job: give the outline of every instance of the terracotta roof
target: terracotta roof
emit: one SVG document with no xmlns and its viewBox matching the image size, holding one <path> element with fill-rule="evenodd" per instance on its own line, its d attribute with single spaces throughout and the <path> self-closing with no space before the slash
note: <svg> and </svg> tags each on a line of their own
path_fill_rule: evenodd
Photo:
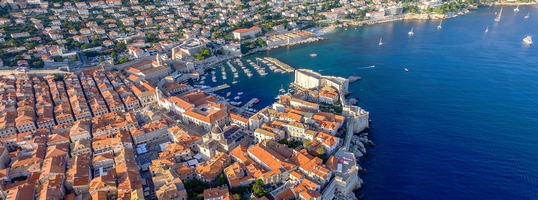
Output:
<svg viewBox="0 0 538 200">
<path fill-rule="evenodd" d="M 220 198 L 224 198 L 230 195 L 229 191 L 227 187 L 223 186 L 224 187 L 213 188 L 205 189 L 204 192 L 204 199 Z"/>
<path fill-rule="evenodd" d="M 235 33 L 245 33 L 253 31 L 261 31 L 261 28 L 259 27 L 255 26 L 250 28 L 245 28 L 239 29 L 232 31 Z"/>
</svg>

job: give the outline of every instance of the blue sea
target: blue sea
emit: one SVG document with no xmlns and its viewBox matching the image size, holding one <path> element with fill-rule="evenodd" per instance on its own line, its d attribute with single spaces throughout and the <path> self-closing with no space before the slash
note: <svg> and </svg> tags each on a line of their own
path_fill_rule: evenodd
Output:
<svg viewBox="0 0 538 200">
<path fill-rule="evenodd" d="M 514 6 L 505 6 L 501 21 L 497 23 L 493 20 L 500 7 L 485 7 L 460 17 L 443 20 L 442 29 L 437 29 L 439 20 L 403 21 L 337 30 L 325 36 L 328 40 L 255 54 L 242 59 L 245 64 L 247 59 L 266 56 L 276 57 L 296 68 L 309 68 L 324 74 L 347 77 L 356 74 L 363 80 L 350 84 L 351 97 L 359 99 L 359 106 L 369 111 L 373 126 L 369 133 L 377 146 L 368 149 L 369 153 L 361 163 L 368 173 L 361 175 L 366 185 L 355 193 L 365 199 L 538 199 L 538 42 L 538 6 L 520 6 L 520 12 L 513 12 Z M 244 91 L 243 103 L 256 96 L 262 100 L 255 108 L 259 109 L 272 103 L 280 88 L 287 88 L 289 83 L 293 81 L 293 75 L 271 73 L 263 77 L 256 74 L 249 78 L 241 72 L 238 84 L 217 93 Z M 535 35 L 535 44 L 531 46 L 523 44 L 522 39 L 528 35 Z M 228 66 L 228 79 L 223 82 L 230 83 L 234 80 Z M 415 35 L 409 36 L 408 32 L 413 27 Z M 382 36 L 384 45 L 379 46 L 378 42 Z M 310 53 L 317 53 L 318 57 L 309 57 Z M 523 19 L 529 11 L 531 17 Z M 486 26 L 490 31 L 485 33 Z"/>
</svg>

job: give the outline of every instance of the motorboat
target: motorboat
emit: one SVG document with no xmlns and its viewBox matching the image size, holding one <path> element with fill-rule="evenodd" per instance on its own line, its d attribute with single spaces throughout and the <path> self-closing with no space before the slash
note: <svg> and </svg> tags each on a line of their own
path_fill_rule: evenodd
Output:
<svg viewBox="0 0 538 200">
<path fill-rule="evenodd" d="M 533 37 L 529 35 L 523 39 L 523 42 L 529 45 L 533 44 L 532 38 Z"/>
</svg>

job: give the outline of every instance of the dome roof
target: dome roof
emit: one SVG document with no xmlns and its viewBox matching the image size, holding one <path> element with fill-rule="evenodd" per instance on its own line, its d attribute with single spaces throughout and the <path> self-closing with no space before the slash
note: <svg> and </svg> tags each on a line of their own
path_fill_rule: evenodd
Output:
<svg viewBox="0 0 538 200">
<path fill-rule="evenodd" d="M 222 133 L 222 129 L 219 127 L 218 126 L 214 126 L 211 130 L 211 133 L 214 134 L 218 134 Z"/>
</svg>

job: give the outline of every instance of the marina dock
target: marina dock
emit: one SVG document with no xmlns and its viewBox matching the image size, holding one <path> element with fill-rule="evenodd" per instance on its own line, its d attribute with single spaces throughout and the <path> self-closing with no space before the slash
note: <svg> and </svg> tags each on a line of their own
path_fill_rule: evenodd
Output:
<svg viewBox="0 0 538 200">
<path fill-rule="evenodd" d="M 227 84 L 222 84 L 224 85 L 218 85 L 220 86 L 205 89 L 201 90 L 206 93 L 210 93 L 224 89 L 228 88 L 231 86 Z"/>
<path fill-rule="evenodd" d="M 238 110 L 237 112 L 240 114 L 244 114 L 242 115 L 249 114 L 246 116 L 250 116 L 254 114 L 254 113 L 247 110 L 247 108 L 251 107 L 252 106 L 253 106 L 255 101 L 259 99 L 258 98 L 254 98 L 252 99 L 246 103 L 241 106 L 242 107 L 238 107 L 237 106 Z M 246 112 L 248 113 L 245 113 Z"/>
<path fill-rule="evenodd" d="M 264 57 L 264 59 L 270 62 L 271 62 L 282 69 L 283 70 L 290 73 L 293 72 L 294 72 L 295 69 L 287 64 L 284 63 L 275 58 L 269 57 Z"/>
</svg>

